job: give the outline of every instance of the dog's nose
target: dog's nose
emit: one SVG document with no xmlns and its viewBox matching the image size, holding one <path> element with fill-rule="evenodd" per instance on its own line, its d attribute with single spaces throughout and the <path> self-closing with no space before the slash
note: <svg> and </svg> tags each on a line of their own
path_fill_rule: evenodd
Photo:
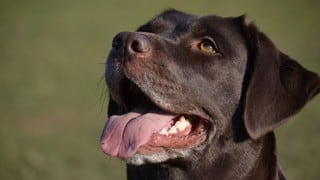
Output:
<svg viewBox="0 0 320 180">
<path fill-rule="evenodd" d="M 112 43 L 112 47 L 117 50 L 123 48 L 130 54 L 141 54 L 149 52 L 149 51 L 151 48 L 150 42 L 148 38 L 143 34 L 136 32 L 121 32 L 115 36 Z"/>
<path fill-rule="evenodd" d="M 141 34 L 131 34 L 128 38 L 128 44 L 129 50 L 132 50 L 133 52 L 140 53 L 144 53 L 149 51 L 150 47 L 150 43 L 146 36 Z"/>
</svg>

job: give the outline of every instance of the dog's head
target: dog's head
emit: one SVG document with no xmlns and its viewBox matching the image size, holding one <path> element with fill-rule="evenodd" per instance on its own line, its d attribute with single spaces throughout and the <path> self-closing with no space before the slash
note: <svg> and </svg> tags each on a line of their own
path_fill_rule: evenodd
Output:
<svg viewBox="0 0 320 180">
<path fill-rule="evenodd" d="M 139 28 L 136 32 L 122 32 L 114 37 L 110 54 L 107 61 L 106 70 L 106 79 L 110 92 L 109 117 L 101 138 L 101 147 L 105 153 L 125 159 L 128 163 L 139 164 L 146 162 L 161 162 L 171 159 L 180 158 L 187 159 L 192 152 L 193 156 L 201 156 L 201 152 L 209 146 L 218 146 L 224 136 L 235 140 L 252 139 L 257 139 L 272 131 L 304 106 L 306 102 L 320 91 L 320 80 L 317 75 L 305 69 L 295 61 L 279 51 L 267 37 L 262 33 L 244 16 L 233 18 L 224 18 L 216 16 L 198 17 L 169 9 Z"/>
</svg>

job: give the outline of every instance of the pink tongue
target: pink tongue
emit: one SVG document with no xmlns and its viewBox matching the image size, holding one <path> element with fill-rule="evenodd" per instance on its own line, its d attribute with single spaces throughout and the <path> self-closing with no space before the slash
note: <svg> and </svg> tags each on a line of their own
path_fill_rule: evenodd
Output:
<svg viewBox="0 0 320 180">
<path fill-rule="evenodd" d="M 104 153 L 113 156 L 123 157 L 127 157 L 135 154 L 139 147 L 147 143 L 150 139 L 152 134 L 159 131 L 165 127 L 169 127 L 172 121 L 177 115 L 167 113 L 158 109 L 154 109 L 144 114 L 142 113 L 141 108 L 137 108 L 132 112 L 122 115 L 118 116 L 116 115 L 109 118 L 103 130 L 101 138 L 101 147 Z"/>
</svg>

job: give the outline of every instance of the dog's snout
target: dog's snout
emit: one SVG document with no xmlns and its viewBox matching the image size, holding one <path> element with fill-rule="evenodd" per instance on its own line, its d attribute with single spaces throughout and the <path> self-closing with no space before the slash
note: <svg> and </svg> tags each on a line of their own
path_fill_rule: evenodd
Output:
<svg viewBox="0 0 320 180">
<path fill-rule="evenodd" d="M 149 52 L 151 48 L 151 44 L 148 38 L 143 34 L 135 32 L 121 32 L 115 36 L 112 43 L 112 47 L 116 50 L 118 50 L 122 48 L 124 48 L 125 52 L 131 55 L 138 54 L 144 54 Z"/>
</svg>

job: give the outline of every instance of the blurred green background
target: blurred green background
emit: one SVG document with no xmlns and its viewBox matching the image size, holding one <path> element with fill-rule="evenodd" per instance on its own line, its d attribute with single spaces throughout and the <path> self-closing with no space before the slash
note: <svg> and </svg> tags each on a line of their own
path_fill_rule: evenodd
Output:
<svg viewBox="0 0 320 180">
<path fill-rule="evenodd" d="M 125 165 L 120 161 L 103 155 L 99 147 L 99 139 L 106 115 L 107 90 L 102 79 L 104 71 L 104 63 L 110 47 L 112 37 L 119 31 L 132 30 L 166 8 L 175 8 L 199 15 L 214 14 L 225 16 L 236 16 L 246 13 L 276 44 L 282 50 L 311 70 L 320 73 L 320 21 L 320 1 L 310 1 L 246 0 L 239 1 L 223 0 L 193 1 L 174 1 L 170 0 L 154 1 L 93 0 L 89 1 L 79 0 L 0 0 L 0 142 L 0 180 L 29 180 L 40 179 L 53 180 L 118 179 L 125 179 Z M 290 180 L 315 179 L 320 178 L 320 120 L 320 97 L 316 97 L 299 115 L 277 130 L 279 158 L 285 172 Z"/>
</svg>

